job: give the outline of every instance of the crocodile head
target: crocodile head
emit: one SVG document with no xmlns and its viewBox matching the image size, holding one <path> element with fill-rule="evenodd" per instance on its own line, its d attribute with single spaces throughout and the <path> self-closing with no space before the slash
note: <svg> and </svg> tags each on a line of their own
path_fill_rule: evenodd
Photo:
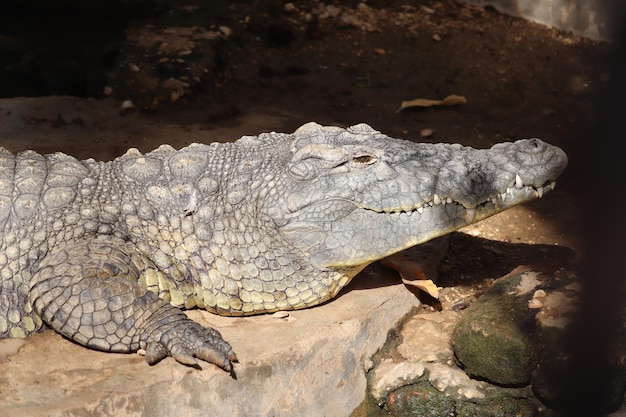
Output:
<svg viewBox="0 0 626 417">
<path fill-rule="evenodd" d="M 538 139 L 527 139 L 495 145 L 489 149 L 476 149 L 455 144 L 438 144 L 416 143 L 390 138 L 364 124 L 345 129 L 309 123 L 298 129 L 293 135 L 290 158 L 282 175 L 276 182 L 279 191 L 268 212 L 278 226 L 281 237 L 306 255 L 317 268 L 361 268 L 378 259 L 453 231 L 521 203 L 540 197 L 554 188 L 555 181 L 567 165 L 567 157 L 563 151 Z"/>
</svg>

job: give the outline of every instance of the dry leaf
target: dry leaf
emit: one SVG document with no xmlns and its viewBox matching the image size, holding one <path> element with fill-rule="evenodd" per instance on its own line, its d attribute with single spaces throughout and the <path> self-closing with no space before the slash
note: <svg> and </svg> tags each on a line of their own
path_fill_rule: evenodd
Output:
<svg viewBox="0 0 626 417">
<path fill-rule="evenodd" d="M 425 280 L 427 279 L 421 266 L 418 262 L 407 257 L 404 252 L 400 252 L 382 259 L 381 262 L 384 265 L 394 269 L 399 272 L 403 279 L 414 280 Z"/>
<path fill-rule="evenodd" d="M 413 107 L 424 107 L 422 108 L 441 106 L 451 106 L 465 104 L 467 103 L 466 97 L 452 94 L 448 96 L 441 100 L 436 100 L 420 98 L 412 100 L 407 101 L 403 101 L 400 108 L 395 112 L 397 113 L 401 111 L 406 108 Z"/>
<path fill-rule="evenodd" d="M 408 280 L 404 278 L 401 273 L 403 283 L 406 285 L 415 287 L 420 290 L 425 292 L 435 299 L 439 299 L 438 289 L 436 285 L 434 284 L 432 280 Z"/>
<path fill-rule="evenodd" d="M 425 274 L 421 266 L 417 261 L 410 259 L 402 252 L 401 252 L 385 258 L 381 260 L 381 263 L 398 271 L 404 284 L 410 286 L 417 288 L 422 291 L 437 299 L 439 298 L 438 289 L 432 280 L 426 278 Z"/>
<path fill-rule="evenodd" d="M 463 96 L 455 95 L 453 94 L 446 97 L 441 101 L 441 105 L 444 106 L 452 106 L 466 104 L 467 102 L 466 98 Z"/>
</svg>

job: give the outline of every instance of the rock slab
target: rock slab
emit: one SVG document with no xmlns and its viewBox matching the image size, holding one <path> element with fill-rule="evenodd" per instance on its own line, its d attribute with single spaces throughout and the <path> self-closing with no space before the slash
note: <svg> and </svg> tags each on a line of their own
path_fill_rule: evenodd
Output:
<svg viewBox="0 0 626 417">
<path fill-rule="evenodd" d="M 268 315 L 245 318 L 218 317 L 196 309 L 189 313 L 193 319 L 218 329 L 233 346 L 240 360 L 236 367 L 236 379 L 208 364 L 201 370 L 182 366 L 170 358 L 151 368 L 140 355 L 101 353 L 77 346 L 49 330 L 25 340 L 0 340 L 0 415 L 13 417 L 68 416 L 216 416 L 348 416 L 366 398 L 366 369 L 371 367 L 370 357 L 385 343 L 388 331 L 420 303 L 418 299 L 401 284 L 399 277 L 387 269 L 374 265 L 356 277 L 352 284 L 333 301 L 315 308 L 293 312 L 283 318 Z"/>
</svg>

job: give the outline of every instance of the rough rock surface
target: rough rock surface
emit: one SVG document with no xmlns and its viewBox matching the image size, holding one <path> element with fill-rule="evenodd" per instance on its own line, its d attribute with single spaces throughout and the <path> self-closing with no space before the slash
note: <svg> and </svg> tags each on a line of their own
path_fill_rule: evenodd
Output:
<svg viewBox="0 0 626 417">
<path fill-rule="evenodd" d="M 527 307 L 534 289 L 539 283 L 534 272 L 516 273 L 498 280 L 485 294 L 469 307 L 455 328 L 452 337 L 452 345 L 456 356 L 460 361 L 469 375 L 501 385 L 527 385 L 530 380 L 538 350 L 535 334 L 535 328 L 533 311 Z"/>
<path fill-rule="evenodd" d="M 0 414 L 13 417 L 54 416 L 206 416 L 209 411 L 211 416 L 307 416 L 311 415 L 348 416 L 364 400 L 366 392 L 365 370 L 371 366 L 370 357 L 384 344 L 388 332 L 412 309 L 419 305 L 417 298 L 400 284 L 399 278 L 385 268 L 374 265 L 357 277 L 344 293 L 333 301 L 317 308 L 292 312 L 284 318 L 269 315 L 244 318 L 225 318 L 194 310 L 189 315 L 200 322 L 216 327 L 235 346 L 240 362 L 235 366 L 237 380 L 213 366 L 206 365 L 203 371 L 185 367 L 168 358 L 159 365 L 150 368 L 139 355 L 102 353 L 86 349 L 65 340 L 51 331 L 17 342 L 11 339 L 0 341 Z"/>
<path fill-rule="evenodd" d="M 421 313 L 414 316 L 404 324 L 400 333 L 402 341 L 394 350 L 394 354 L 385 355 L 370 374 L 369 389 L 374 401 L 386 410 L 396 416 L 443 416 L 454 415 L 458 417 L 483 416 L 533 416 L 540 405 L 527 388 L 501 388 L 484 381 L 472 379 L 460 368 L 456 365 L 450 343 L 452 331 L 461 316 L 460 312 L 450 311 L 440 311 L 431 313 Z"/>
<path fill-rule="evenodd" d="M 459 304 L 452 299 L 464 296 L 467 290 L 443 289 L 442 311 L 421 311 L 405 322 L 398 333 L 396 347 L 390 341 L 381 354 L 376 357 L 376 365 L 369 374 L 369 390 L 374 402 L 396 416 L 414 415 L 427 416 L 454 415 L 458 417 L 481 416 L 571 416 L 571 399 L 568 395 L 569 382 L 581 376 L 572 374 L 572 344 L 570 331 L 578 316 L 581 300 L 581 285 L 574 275 L 564 269 L 551 274 L 539 273 L 527 267 L 520 267 L 497 280 L 463 312 L 452 307 Z M 620 353 L 615 349 L 613 369 L 601 407 L 607 411 L 618 409 L 624 400 L 623 364 L 619 364 Z"/>
</svg>

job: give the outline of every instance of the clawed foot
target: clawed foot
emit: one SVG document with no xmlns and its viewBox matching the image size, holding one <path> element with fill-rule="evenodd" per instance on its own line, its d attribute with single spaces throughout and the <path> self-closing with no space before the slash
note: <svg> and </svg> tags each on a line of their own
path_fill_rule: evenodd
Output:
<svg viewBox="0 0 626 417">
<path fill-rule="evenodd" d="M 154 365 L 169 355 L 180 363 L 189 366 L 200 368 L 197 358 L 216 365 L 229 373 L 234 377 L 233 362 L 238 362 L 237 357 L 229 343 L 224 340 L 218 331 L 201 325 L 185 317 L 175 322 L 154 330 L 147 341 L 146 349 L 146 360 L 150 365 Z"/>
</svg>

